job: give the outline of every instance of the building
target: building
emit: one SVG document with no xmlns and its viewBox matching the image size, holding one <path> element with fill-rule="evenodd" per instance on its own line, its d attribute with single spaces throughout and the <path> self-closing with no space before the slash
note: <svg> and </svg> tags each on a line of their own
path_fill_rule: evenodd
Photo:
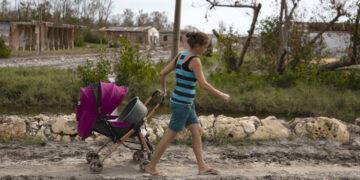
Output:
<svg viewBox="0 0 360 180">
<path fill-rule="evenodd" d="M 329 57 L 334 57 L 339 58 L 348 54 L 348 52 L 351 42 L 351 27 L 347 26 L 343 23 L 335 23 L 335 25 L 327 31 L 323 33 L 320 40 L 322 41 L 323 45 L 322 54 L 323 54 Z M 316 36 L 321 30 L 325 29 L 328 24 L 329 23 L 311 23 L 297 22 L 298 26 L 299 24 L 301 28 L 303 28 L 305 32 L 309 33 L 309 37 L 312 38 Z"/>
<path fill-rule="evenodd" d="M 159 33 L 160 37 L 159 40 L 159 44 L 162 46 L 171 48 L 173 44 L 173 31 L 171 30 L 161 30 Z M 187 49 L 188 47 L 186 35 L 189 31 L 183 30 L 181 30 L 180 33 L 179 47 L 184 48 L 182 49 Z"/>
<path fill-rule="evenodd" d="M 28 50 L 33 51 L 38 49 L 40 43 L 39 22 L 37 21 L 6 21 L 0 22 L 0 38 L 4 39 L 5 43 L 9 47 L 14 50 Z M 49 50 L 72 49 L 74 46 L 74 33 L 76 29 L 84 28 L 84 26 L 73 25 L 65 24 L 58 24 L 50 22 L 43 22 L 41 29 L 41 44 L 42 50 Z"/>
<path fill-rule="evenodd" d="M 101 32 L 103 32 L 108 39 L 115 41 L 122 37 L 132 42 L 133 43 L 138 43 L 146 45 L 155 45 L 158 43 L 159 39 L 159 33 L 157 29 L 153 27 L 149 26 L 145 26 L 147 27 L 104 27 L 98 30 Z"/>
</svg>

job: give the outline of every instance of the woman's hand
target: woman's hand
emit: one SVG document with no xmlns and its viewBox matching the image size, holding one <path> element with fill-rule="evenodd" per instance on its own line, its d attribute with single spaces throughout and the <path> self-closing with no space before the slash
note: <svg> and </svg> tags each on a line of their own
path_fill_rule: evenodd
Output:
<svg viewBox="0 0 360 180">
<path fill-rule="evenodd" d="M 160 96 L 167 96 L 166 89 L 166 88 L 162 90 L 161 91 Z"/>
<path fill-rule="evenodd" d="M 230 99 L 230 95 L 223 93 L 222 93 L 220 97 L 227 103 L 230 102 L 231 98 Z"/>
</svg>

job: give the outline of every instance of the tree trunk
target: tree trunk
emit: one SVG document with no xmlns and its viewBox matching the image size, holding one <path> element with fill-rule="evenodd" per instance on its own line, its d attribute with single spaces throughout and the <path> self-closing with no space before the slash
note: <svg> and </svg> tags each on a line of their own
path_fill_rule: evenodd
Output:
<svg viewBox="0 0 360 180">
<path fill-rule="evenodd" d="M 257 7 L 254 10 L 254 14 L 250 30 L 248 32 L 249 34 L 247 39 L 242 50 L 239 60 L 236 63 L 236 69 L 240 69 L 238 68 L 242 65 L 245 55 L 245 54 L 250 44 L 252 36 L 254 32 L 256 23 L 258 18 L 259 13 L 262 6 L 263 5 L 259 3 Z"/>
<path fill-rule="evenodd" d="M 173 31 L 173 45 L 171 58 L 174 58 L 178 53 L 179 44 L 180 34 L 180 28 L 181 10 L 181 0 L 176 0 L 175 15 Z"/>
</svg>

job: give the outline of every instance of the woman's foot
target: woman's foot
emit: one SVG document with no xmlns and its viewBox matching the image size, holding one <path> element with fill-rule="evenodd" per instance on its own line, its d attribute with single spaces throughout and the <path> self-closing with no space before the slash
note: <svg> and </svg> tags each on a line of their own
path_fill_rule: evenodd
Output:
<svg viewBox="0 0 360 180">
<path fill-rule="evenodd" d="M 165 173 L 158 170 L 158 169 L 150 167 L 149 164 L 145 166 L 145 172 L 149 173 L 150 175 L 157 176 L 165 176 Z"/>
<path fill-rule="evenodd" d="M 201 168 L 199 169 L 199 173 L 197 174 L 202 175 L 219 175 L 219 171 L 216 169 L 212 168 L 205 166 L 207 167 Z"/>
</svg>

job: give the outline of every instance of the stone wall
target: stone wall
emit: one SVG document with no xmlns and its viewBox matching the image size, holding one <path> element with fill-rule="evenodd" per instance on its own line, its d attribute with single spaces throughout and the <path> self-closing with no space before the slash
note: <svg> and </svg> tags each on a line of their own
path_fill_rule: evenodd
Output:
<svg viewBox="0 0 360 180">
<path fill-rule="evenodd" d="M 264 140 L 281 138 L 302 137 L 316 139 L 331 139 L 346 142 L 350 140 L 351 132 L 360 135 L 360 125 L 347 124 L 338 119 L 322 117 L 297 118 L 289 122 L 277 118 L 273 116 L 261 119 L 255 116 L 249 116 L 236 118 L 220 115 L 218 116 L 210 115 L 208 116 L 199 116 L 200 124 L 202 128 L 203 137 L 209 140 L 216 138 L 246 139 L 257 140 Z M 47 116 L 40 113 L 40 115 L 23 117 L 17 116 L 5 116 L 0 119 L 0 138 L 3 140 L 21 140 L 27 136 L 37 136 L 43 141 L 61 141 L 68 142 L 82 140 L 77 134 L 77 122 L 75 119 L 75 114 L 58 116 L 58 115 Z M 170 119 L 162 120 L 152 118 L 147 124 L 147 131 L 150 141 L 154 142 L 162 137 L 168 126 Z M 86 141 L 104 141 L 107 137 L 97 133 L 93 133 Z M 187 129 L 177 135 L 177 138 L 185 140 L 191 138 L 191 134 Z"/>
</svg>

